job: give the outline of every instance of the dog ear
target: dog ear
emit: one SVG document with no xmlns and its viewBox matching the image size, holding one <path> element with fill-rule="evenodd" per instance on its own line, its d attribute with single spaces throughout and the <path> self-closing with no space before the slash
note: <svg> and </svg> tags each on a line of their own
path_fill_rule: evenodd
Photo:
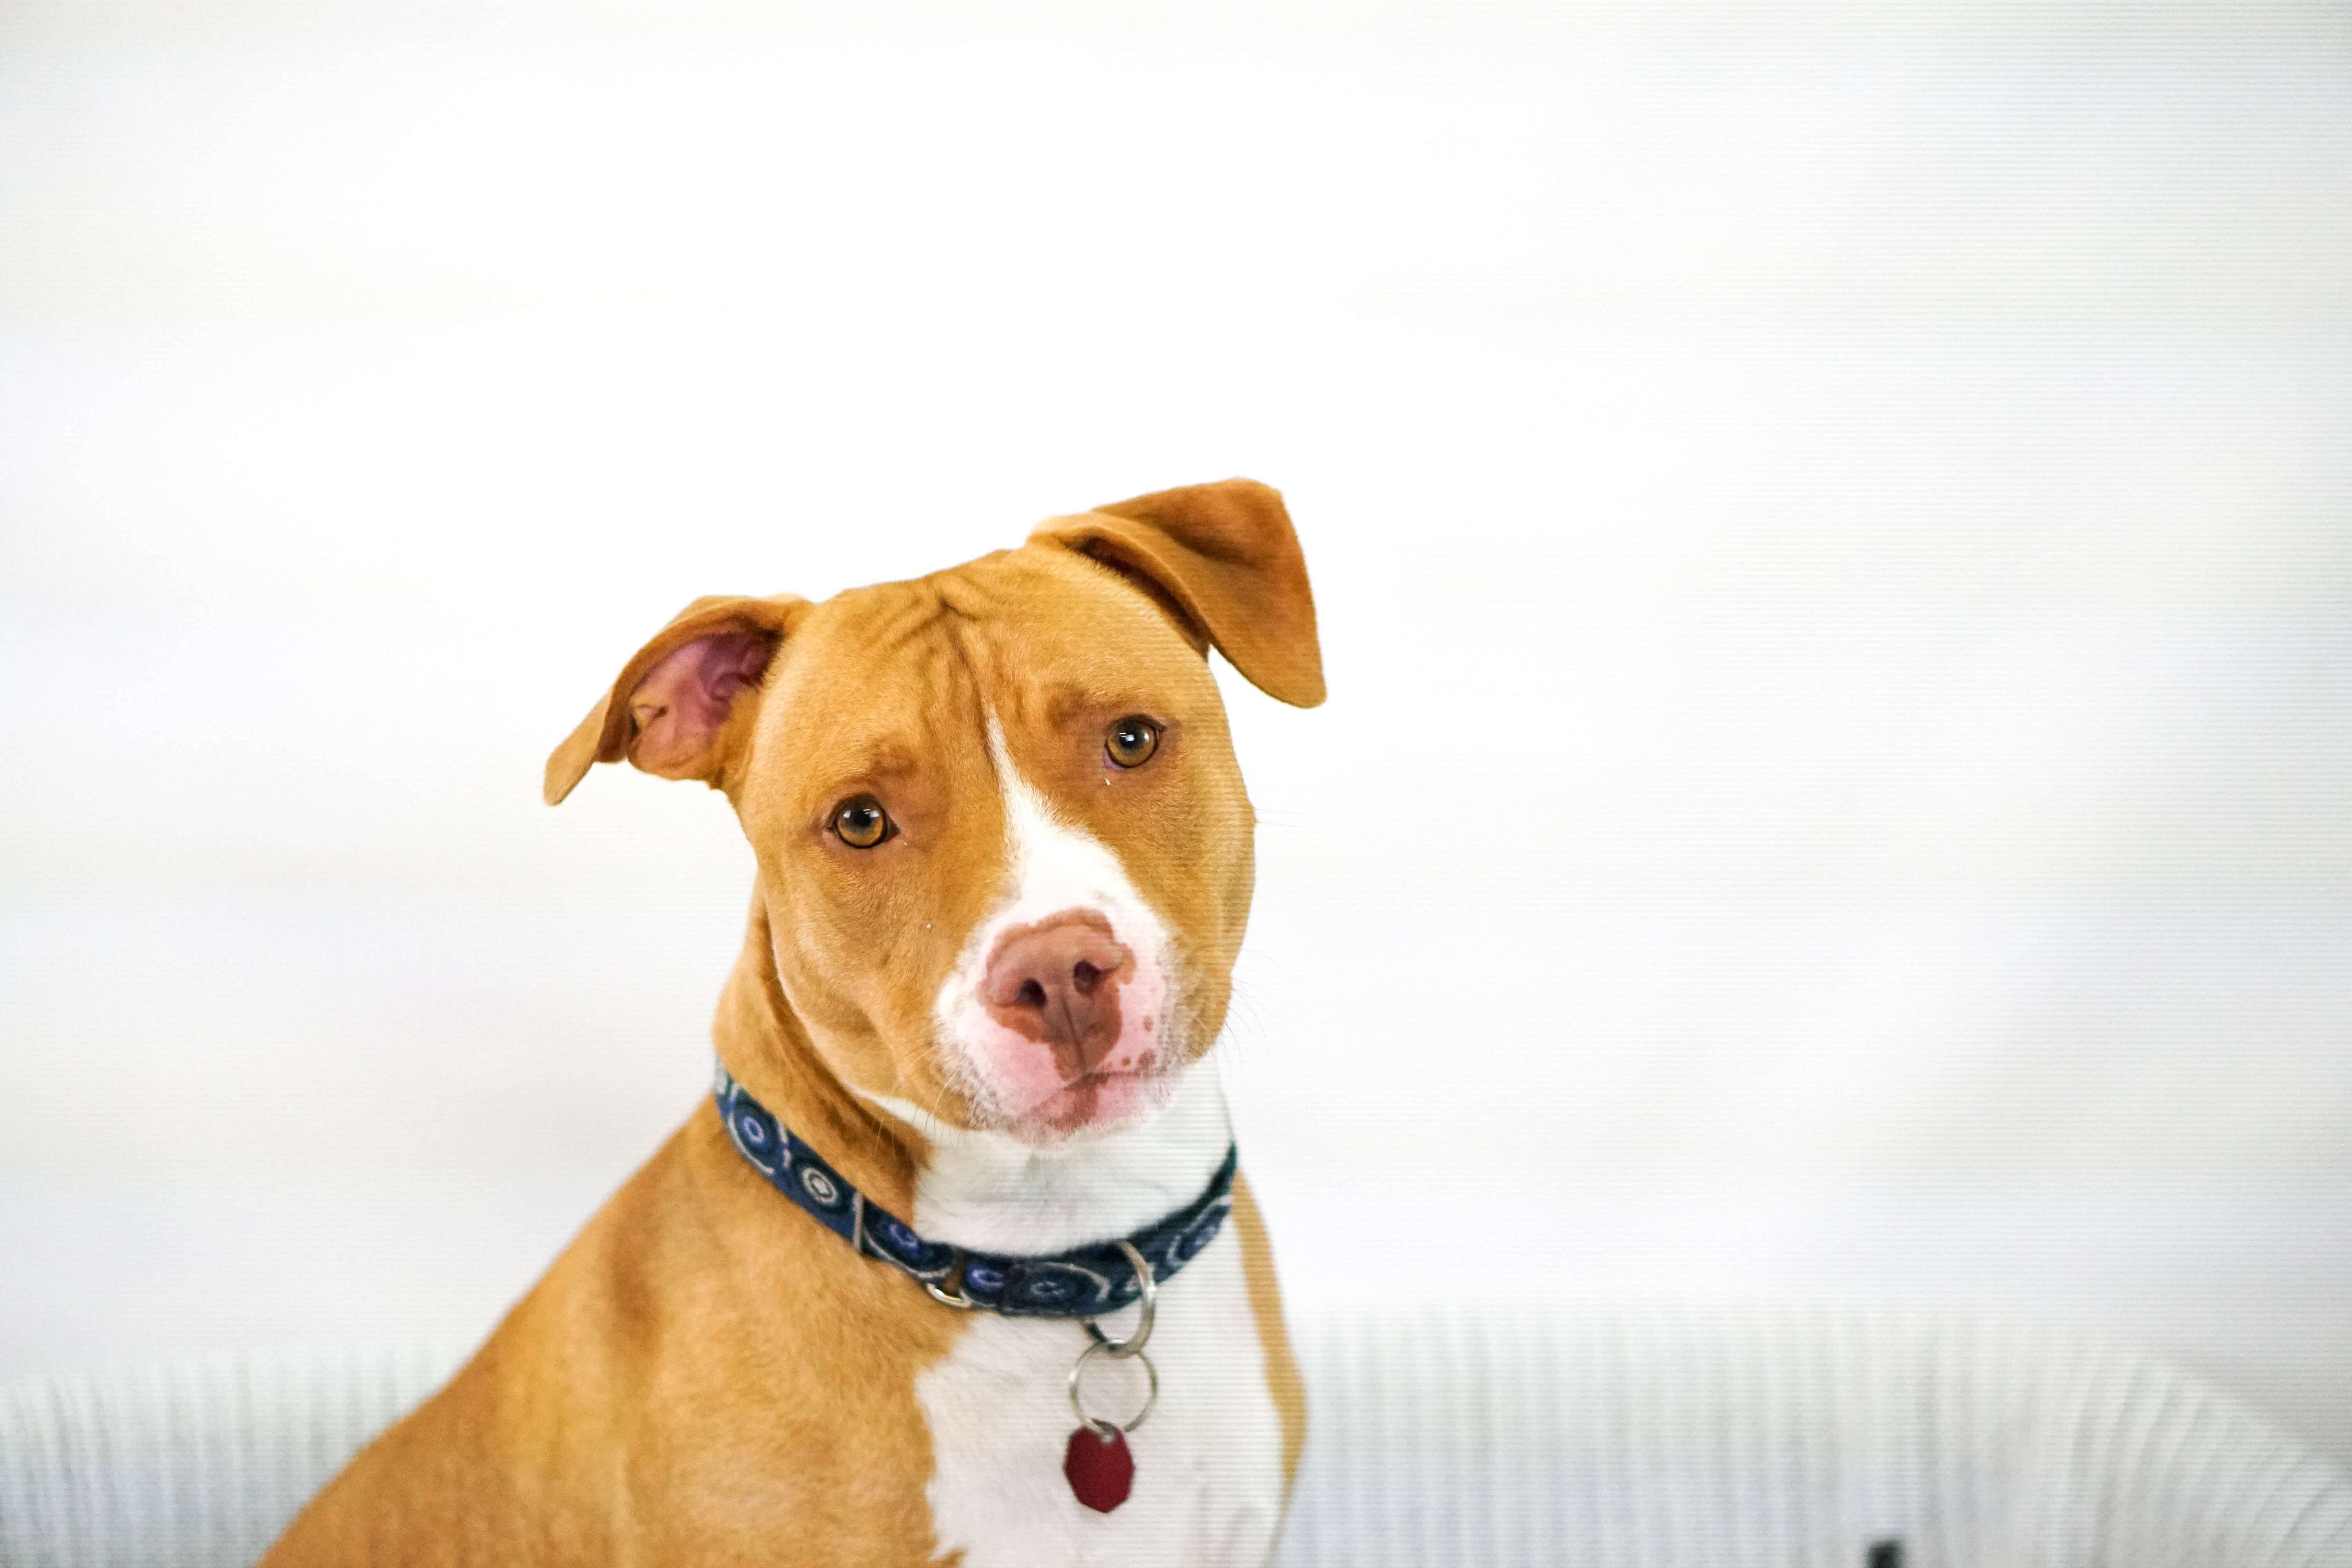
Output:
<svg viewBox="0 0 2352 1568">
<path fill-rule="evenodd" d="M 1241 674 L 1269 695 L 1297 707 L 1316 707 L 1326 696 L 1312 596 L 1303 555 L 1279 492 L 1256 481 L 1237 479 L 1148 494 L 1073 516 L 1050 519 L 1034 532 L 1031 541 L 1055 543 L 1088 556 L 1128 577 L 1167 608 L 1197 646 L 1213 643 Z"/>
<path fill-rule="evenodd" d="M 788 595 L 769 598 L 713 596 L 696 599 L 626 662 L 605 696 L 548 759 L 543 796 L 550 805 L 562 803 L 595 763 L 627 759 L 642 770 L 665 777 L 698 779 L 723 788 L 757 704 L 743 699 L 759 689 L 775 650 L 808 602 Z"/>
</svg>

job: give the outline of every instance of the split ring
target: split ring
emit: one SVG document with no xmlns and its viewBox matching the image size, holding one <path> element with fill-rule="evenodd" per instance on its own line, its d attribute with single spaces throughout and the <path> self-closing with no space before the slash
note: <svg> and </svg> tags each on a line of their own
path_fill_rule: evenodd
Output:
<svg viewBox="0 0 2352 1568">
<path fill-rule="evenodd" d="M 1095 1343 L 1089 1349 L 1099 1348 L 1115 1359 L 1125 1359 L 1140 1354 L 1152 1331 L 1155 1318 L 1157 1286 L 1150 1264 L 1131 1242 L 1122 1239 L 1114 1244 L 1124 1253 L 1139 1282 L 1141 1310 L 1135 1331 L 1124 1340 L 1111 1341 L 1097 1326 L 1095 1319 L 1084 1319 L 1084 1325 Z"/>
<path fill-rule="evenodd" d="M 1087 1415 L 1079 1396 L 1080 1379 L 1088 1362 L 1098 1353 L 1117 1356 L 1109 1342 L 1098 1340 L 1087 1345 L 1072 1366 L 1067 1384 L 1069 1402 L 1077 1420 L 1107 1441 L 1114 1432 L 1131 1432 L 1140 1426 L 1153 1409 L 1159 1394 L 1159 1382 L 1153 1363 L 1139 1349 L 1129 1352 L 1126 1357 L 1140 1361 L 1150 1380 L 1147 1395 L 1142 1406 L 1131 1419 L 1123 1424 L 1108 1422 Z"/>
</svg>

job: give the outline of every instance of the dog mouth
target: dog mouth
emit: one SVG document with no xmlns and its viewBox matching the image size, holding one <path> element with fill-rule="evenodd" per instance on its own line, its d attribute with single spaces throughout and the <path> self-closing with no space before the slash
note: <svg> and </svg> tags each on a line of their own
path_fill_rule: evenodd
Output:
<svg viewBox="0 0 2352 1568">
<path fill-rule="evenodd" d="M 1089 1070 L 1075 1078 L 1013 1117 L 1013 1131 L 1034 1142 L 1053 1142 L 1079 1134 L 1110 1130 L 1139 1121 L 1160 1107 L 1173 1083 L 1173 1075 L 1155 1066 L 1140 1069 Z"/>
</svg>

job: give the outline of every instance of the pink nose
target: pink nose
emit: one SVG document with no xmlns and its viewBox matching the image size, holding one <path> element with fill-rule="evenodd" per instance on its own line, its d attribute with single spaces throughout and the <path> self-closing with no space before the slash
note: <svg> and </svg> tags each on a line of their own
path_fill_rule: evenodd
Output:
<svg viewBox="0 0 2352 1568">
<path fill-rule="evenodd" d="M 1066 1082 L 1096 1068 L 1109 1053 L 1121 1034 L 1120 989 L 1135 969 L 1132 952 L 1112 937 L 1108 921 L 1098 913 L 1072 910 L 1008 932 L 998 941 L 981 985 L 982 998 L 990 1015 L 1000 1024 L 1048 1047 Z"/>
</svg>

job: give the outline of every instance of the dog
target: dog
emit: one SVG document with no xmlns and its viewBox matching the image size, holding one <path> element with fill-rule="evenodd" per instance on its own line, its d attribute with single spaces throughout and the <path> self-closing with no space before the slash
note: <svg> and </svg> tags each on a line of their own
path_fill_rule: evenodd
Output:
<svg viewBox="0 0 2352 1568">
<path fill-rule="evenodd" d="M 715 1095 L 625 1184 L 443 1390 L 367 1447 L 294 1521 L 264 1565 L 413 1564 L 1204 1565 L 1263 1563 L 1273 1551 L 1305 1437 L 1305 1406 L 1265 1230 L 1240 1173 L 1213 1061 L 1254 887 L 1253 817 L 1206 654 L 1213 646 L 1262 691 L 1302 708 L 1325 696 L 1312 595 L 1295 531 L 1276 490 L 1242 479 L 1160 492 L 1042 523 L 1024 543 L 925 577 L 809 602 L 793 596 L 699 598 L 643 646 L 546 766 L 545 799 L 556 805 L 601 761 L 723 791 L 757 856 L 749 929 L 715 1018 Z"/>
</svg>

